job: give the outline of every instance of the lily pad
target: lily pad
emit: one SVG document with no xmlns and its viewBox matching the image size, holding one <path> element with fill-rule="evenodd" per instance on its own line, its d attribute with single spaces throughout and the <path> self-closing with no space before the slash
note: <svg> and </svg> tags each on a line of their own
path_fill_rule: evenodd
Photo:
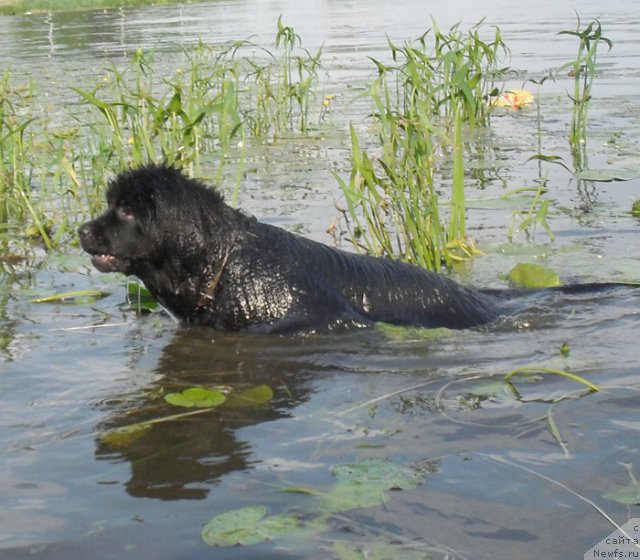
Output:
<svg viewBox="0 0 640 560">
<path fill-rule="evenodd" d="M 190 388 L 178 393 L 168 393 L 164 398 L 167 402 L 173 405 L 191 408 L 208 408 L 218 406 L 225 402 L 226 396 L 220 391 L 194 387 Z"/>
<path fill-rule="evenodd" d="M 340 481 L 329 492 L 318 497 L 319 499 L 313 502 L 310 511 L 332 514 L 349 511 L 356 509 L 374 507 L 384 503 L 384 486 L 380 484 L 354 481 Z"/>
<path fill-rule="evenodd" d="M 475 385 L 469 390 L 468 394 L 478 397 L 485 398 L 496 397 L 505 393 L 505 384 L 503 380 L 489 380 Z"/>
<path fill-rule="evenodd" d="M 297 516 L 289 514 L 285 514 L 273 516 L 267 516 L 268 512 L 267 508 L 262 506 L 254 506 L 231 511 L 215 516 L 204 525 L 202 532 L 202 538 L 206 544 L 213 546 L 227 547 L 243 545 L 251 545 L 282 536 L 295 530 L 299 527 L 301 522 Z"/>
<path fill-rule="evenodd" d="M 453 332 L 446 328 L 427 328 L 408 326 L 397 325 L 383 322 L 378 322 L 375 327 L 391 340 L 399 342 L 404 341 L 427 340 L 446 338 L 453 336 Z"/>
<path fill-rule="evenodd" d="M 374 459 L 355 463 L 337 465 L 332 468 L 332 474 L 339 480 L 329 492 L 316 495 L 315 499 L 305 510 L 318 513 L 331 514 L 349 511 L 355 509 L 378 506 L 384 503 L 386 490 L 412 488 L 422 483 L 422 476 L 410 468 L 382 459 Z"/>
<path fill-rule="evenodd" d="M 227 399 L 227 405 L 235 407 L 254 407 L 264 405 L 271 401 L 274 395 L 272 389 L 266 385 L 261 385 L 246 390 L 239 393 L 232 393 Z"/>
<path fill-rule="evenodd" d="M 558 275 L 550 269 L 542 265 L 535 263 L 519 263 L 508 273 L 508 279 L 512 286 L 523 288 L 544 288 L 561 286 L 562 283 Z"/>
<path fill-rule="evenodd" d="M 640 178 L 640 167 L 610 167 L 602 169 L 589 169 L 580 171 L 576 173 L 576 177 L 581 180 L 597 182 L 626 181 Z"/>
<path fill-rule="evenodd" d="M 342 481 L 354 482 L 360 484 L 373 483 L 384 489 L 406 489 L 418 486 L 422 481 L 422 477 L 415 471 L 407 467 L 382 459 L 372 459 L 357 463 L 337 465 L 332 468 L 332 474 Z"/>
<path fill-rule="evenodd" d="M 606 494 L 603 497 L 614 500 L 622 504 L 629 505 L 640 505 L 640 484 L 632 484 Z"/>
<path fill-rule="evenodd" d="M 106 433 L 100 438 L 101 443 L 106 446 L 115 449 L 120 449 L 129 446 L 134 441 L 143 436 L 151 427 L 150 423 L 143 422 L 128 426 L 122 427 Z"/>
</svg>

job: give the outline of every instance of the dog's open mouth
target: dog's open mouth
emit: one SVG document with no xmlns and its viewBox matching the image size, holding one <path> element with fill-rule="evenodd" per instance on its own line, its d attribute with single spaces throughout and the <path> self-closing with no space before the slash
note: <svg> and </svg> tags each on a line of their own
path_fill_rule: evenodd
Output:
<svg viewBox="0 0 640 560">
<path fill-rule="evenodd" d="M 94 254 L 92 257 L 92 264 L 101 272 L 124 272 L 128 267 L 128 261 L 119 259 L 118 257 L 108 254 Z"/>
</svg>

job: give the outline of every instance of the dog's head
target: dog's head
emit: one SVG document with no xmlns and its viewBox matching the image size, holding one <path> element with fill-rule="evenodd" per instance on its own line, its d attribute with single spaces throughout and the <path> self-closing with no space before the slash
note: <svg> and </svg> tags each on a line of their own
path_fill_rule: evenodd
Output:
<svg viewBox="0 0 640 560">
<path fill-rule="evenodd" d="M 193 251 L 203 239 L 203 208 L 212 206 L 206 204 L 202 197 L 212 197 L 216 204 L 223 203 L 218 194 L 187 178 L 175 168 L 164 166 L 148 165 L 119 175 L 110 183 L 107 193 L 108 208 L 101 216 L 82 225 L 78 231 L 82 248 L 92 256 L 92 262 L 97 269 L 103 272 L 117 272 L 138 275 L 141 269 L 151 264 L 160 267 L 165 258 L 178 257 L 186 251 Z M 206 219 L 210 220 L 214 217 L 209 215 Z"/>
<path fill-rule="evenodd" d="M 121 272 L 127 274 L 133 274 L 132 266 L 135 261 L 142 259 L 148 260 L 154 244 L 149 234 L 149 226 L 154 210 L 155 203 L 149 192 L 148 185 L 141 176 L 136 181 L 131 172 L 118 176 L 111 184 L 107 192 L 107 200 L 108 206 L 105 212 L 97 218 L 82 225 L 78 231 L 82 248 L 92 256 L 92 262 L 96 268 L 102 272 Z"/>
</svg>

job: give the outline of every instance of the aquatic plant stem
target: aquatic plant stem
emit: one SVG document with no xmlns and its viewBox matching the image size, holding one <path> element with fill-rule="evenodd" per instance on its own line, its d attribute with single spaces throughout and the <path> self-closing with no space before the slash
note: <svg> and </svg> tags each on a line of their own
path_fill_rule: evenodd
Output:
<svg viewBox="0 0 640 560">
<path fill-rule="evenodd" d="M 570 453 L 568 447 L 564 441 L 555 420 L 553 413 L 553 408 L 556 403 L 552 403 L 549 407 L 547 413 L 547 419 L 551 433 L 558 443 L 564 453 L 565 457 L 569 457 Z"/>
<path fill-rule="evenodd" d="M 579 41 L 577 56 L 574 61 L 565 65 L 563 69 L 569 68 L 574 80 L 573 95 L 568 95 L 573 103 L 569 140 L 576 170 L 583 170 L 587 165 L 586 145 L 587 137 L 587 118 L 588 108 L 592 95 L 592 86 L 596 72 L 596 60 L 598 46 L 600 42 L 607 44 L 610 50 L 613 45 L 612 41 L 602 35 L 601 23 L 595 18 L 584 30 L 580 30 L 581 22 L 578 15 L 576 31 L 560 31 L 558 35 L 567 35 L 577 37 Z"/>
<path fill-rule="evenodd" d="M 375 249 L 375 255 L 397 258 L 437 271 L 443 264 L 450 267 L 454 261 L 474 254 L 465 245 L 466 230 L 464 133 L 473 133 L 475 127 L 488 125 L 492 106 L 487 100 L 497 92 L 493 82 L 507 71 L 497 67 L 501 51 L 508 52 L 497 29 L 492 43 L 481 41 L 477 24 L 465 35 L 456 24 L 447 32 L 443 32 L 435 25 L 415 41 L 399 46 L 387 40 L 394 64 L 390 66 L 372 58 L 379 75 L 366 94 L 372 101 L 373 126 L 379 140 L 381 156 L 370 157 L 353 141 L 354 131 L 352 126 L 352 150 L 357 150 L 357 156 L 352 154 L 352 168 L 349 182 L 338 179 L 347 201 L 348 225 L 355 246 Z M 452 183 L 448 219 L 441 213 L 437 180 Z"/>
<path fill-rule="evenodd" d="M 513 370 L 503 377 L 503 381 L 510 382 L 513 377 L 523 373 L 527 374 L 538 373 L 547 373 L 565 377 L 582 384 L 588 387 L 590 391 L 597 392 L 601 390 L 599 387 L 582 377 L 563 370 L 541 367 L 522 367 Z"/>
<path fill-rule="evenodd" d="M 451 204 L 448 235 L 449 241 L 458 240 L 463 240 L 466 236 L 465 212 L 466 214 L 465 201 L 464 178 L 464 146 L 462 130 L 462 116 L 460 107 L 456 104 L 454 115 L 454 134 L 452 146 L 453 158 L 452 189 Z"/>
</svg>

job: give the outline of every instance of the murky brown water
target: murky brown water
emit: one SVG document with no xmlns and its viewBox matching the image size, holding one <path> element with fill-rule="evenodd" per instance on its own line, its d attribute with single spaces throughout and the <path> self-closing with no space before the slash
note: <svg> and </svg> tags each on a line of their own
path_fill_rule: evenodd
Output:
<svg viewBox="0 0 640 560">
<path fill-rule="evenodd" d="M 0 406 L 0 558 L 87 559 L 311 558 L 576 559 L 613 529 L 592 506 L 547 479 L 553 479 L 600 506 L 620 525 L 640 512 L 604 496 L 631 483 L 623 463 L 640 472 L 638 403 L 640 383 L 637 331 L 640 294 L 635 290 L 556 298 L 529 312 L 530 328 L 493 327 L 430 340 L 411 335 L 400 340 L 376 329 L 301 337 L 256 337 L 182 328 L 161 313 L 138 318 L 125 309 L 123 280 L 97 274 L 75 247 L 40 260 L 28 273 L 3 278 L 0 287 Z M 73 97 L 64 84 L 88 79 L 109 61 L 122 62 L 139 46 L 155 49 L 169 67 L 175 50 L 202 39 L 214 43 L 249 37 L 270 47 L 278 15 L 299 33 L 310 50 L 324 43 L 327 92 L 337 96 L 327 135 L 271 146 L 267 159 L 250 172 L 240 194 L 240 206 L 264 219 L 331 244 L 325 231 L 341 198 L 331 170 L 345 171 L 349 157 L 346 122 L 363 123 L 367 108 L 352 100 L 374 71 L 368 57 L 386 57 L 386 35 L 397 41 L 414 38 L 431 26 L 430 13 L 444 29 L 460 19 L 468 26 L 486 15 L 487 24 L 499 25 L 512 52 L 511 65 L 522 72 L 512 88 L 573 58 L 574 42 L 555 33 L 576 26 L 573 8 L 550 0 L 532 3 L 455 1 L 433 6 L 422 2 L 248 1 L 233 0 L 189 6 L 0 19 L 0 55 L 13 72 L 50 84 L 52 97 Z M 566 277 L 600 280 L 640 278 L 638 262 L 640 223 L 627 214 L 640 182 L 577 184 L 562 167 L 544 167 L 556 205 L 551 225 L 558 238 L 552 243 L 539 231 L 533 243 L 508 244 L 506 234 L 512 208 L 485 202 L 537 178 L 538 164 L 525 162 L 535 152 L 537 120 L 532 111 L 495 117 L 486 161 L 471 181 L 469 226 L 487 255 L 455 272 L 465 284 L 502 286 L 499 276 L 518 261 L 538 259 Z M 216 514 L 248 506 L 266 506 L 271 514 L 298 512 L 307 520 L 309 495 L 280 490 L 293 487 L 325 492 L 336 483 L 330 466 L 381 457 L 423 473 L 421 486 L 387 493 L 384 504 L 338 511 L 326 517 L 327 529 L 296 544 L 283 538 L 249 547 L 211 549 L 201 539 L 201 526 Z M 591 113 L 590 162 L 638 165 L 640 14 L 627 2 L 581 1 L 575 5 L 584 21 L 597 15 L 615 46 L 610 55 L 603 55 Z M 174 413 L 160 395 L 199 384 L 237 389 L 266 385 L 274 391 L 274 400 L 264 407 L 230 407 L 151 425 L 140 437 L 116 446 L 105 443 L 105 432 Z M 578 397 L 579 385 L 553 375 L 486 399 L 478 386 L 525 365 L 567 369 L 607 389 Z M 567 157 L 568 81 L 547 82 L 542 92 L 545 151 Z M 93 305 L 35 305 L 32 296 L 97 286 L 113 294 Z M 362 554 L 348 557 L 344 543 Z M 559 351 L 565 341 L 571 348 L 567 357 Z M 395 545 L 388 557 L 380 549 Z"/>
</svg>

